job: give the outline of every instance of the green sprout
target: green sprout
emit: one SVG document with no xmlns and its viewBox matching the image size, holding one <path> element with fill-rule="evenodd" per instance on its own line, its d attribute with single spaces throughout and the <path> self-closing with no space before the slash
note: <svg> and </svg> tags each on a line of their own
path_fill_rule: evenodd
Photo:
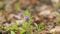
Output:
<svg viewBox="0 0 60 34">
<path fill-rule="evenodd" d="M 44 28 L 44 24 L 42 23 L 38 25 L 39 24 L 34 23 L 34 24 L 36 27 L 38 31 L 42 31 Z"/>
</svg>

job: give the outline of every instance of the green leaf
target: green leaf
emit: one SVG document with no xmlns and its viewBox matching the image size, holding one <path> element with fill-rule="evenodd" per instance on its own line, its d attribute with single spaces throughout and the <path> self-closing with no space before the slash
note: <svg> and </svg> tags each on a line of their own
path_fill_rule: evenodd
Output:
<svg viewBox="0 0 60 34">
<path fill-rule="evenodd" d="M 38 26 L 35 22 L 34 24 L 37 29 L 38 29 Z"/>
<path fill-rule="evenodd" d="M 26 30 L 22 28 L 20 28 L 20 34 L 22 34 L 26 32 Z"/>
<path fill-rule="evenodd" d="M 16 24 L 12 26 L 11 29 L 12 30 L 17 30 L 18 28 L 17 24 Z"/>
<path fill-rule="evenodd" d="M 39 30 L 42 31 L 44 28 L 44 24 L 42 22 L 39 26 Z"/>
<path fill-rule="evenodd" d="M 11 31 L 11 34 L 15 34 L 15 32 L 13 31 Z"/>
</svg>

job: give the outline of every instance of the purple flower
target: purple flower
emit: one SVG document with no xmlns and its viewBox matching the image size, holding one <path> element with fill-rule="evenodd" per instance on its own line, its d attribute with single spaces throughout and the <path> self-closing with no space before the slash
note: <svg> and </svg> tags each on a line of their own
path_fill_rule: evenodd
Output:
<svg viewBox="0 0 60 34">
<path fill-rule="evenodd" d="M 27 21 L 29 18 L 28 16 L 24 16 L 24 17 Z"/>
<path fill-rule="evenodd" d="M 20 17 L 22 17 L 24 16 L 20 13 L 18 13 L 19 18 Z"/>
</svg>

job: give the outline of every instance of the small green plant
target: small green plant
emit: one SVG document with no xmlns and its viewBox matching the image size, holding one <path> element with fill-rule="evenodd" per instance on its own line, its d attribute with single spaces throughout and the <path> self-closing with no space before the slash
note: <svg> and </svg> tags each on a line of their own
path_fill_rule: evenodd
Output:
<svg viewBox="0 0 60 34">
<path fill-rule="evenodd" d="M 26 22 L 25 22 L 21 25 L 24 25 L 22 27 L 26 30 L 26 34 L 31 34 L 31 30 L 32 32 L 31 28 L 30 21 Z"/>
<path fill-rule="evenodd" d="M 18 30 L 18 28 L 17 24 L 14 24 L 11 28 L 10 30 Z"/>
<path fill-rule="evenodd" d="M 31 19 L 30 14 L 28 9 L 27 9 L 23 11 L 23 15 L 26 16 L 28 16 L 29 20 L 26 22 L 22 23 L 22 27 L 26 32 L 26 34 L 31 34 L 32 31 L 31 26 L 31 22 L 30 17 Z"/>
<path fill-rule="evenodd" d="M 38 31 L 42 31 L 44 28 L 44 24 L 42 23 L 38 25 L 39 24 L 34 23 L 34 24 L 36 27 Z"/>
<path fill-rule="evenodd" d="M 20 29 L 20 33 L 18 34 L 22 34 L 26 32 L 26 30 L 22 28 L 18 28 Z"/>
</svg>

